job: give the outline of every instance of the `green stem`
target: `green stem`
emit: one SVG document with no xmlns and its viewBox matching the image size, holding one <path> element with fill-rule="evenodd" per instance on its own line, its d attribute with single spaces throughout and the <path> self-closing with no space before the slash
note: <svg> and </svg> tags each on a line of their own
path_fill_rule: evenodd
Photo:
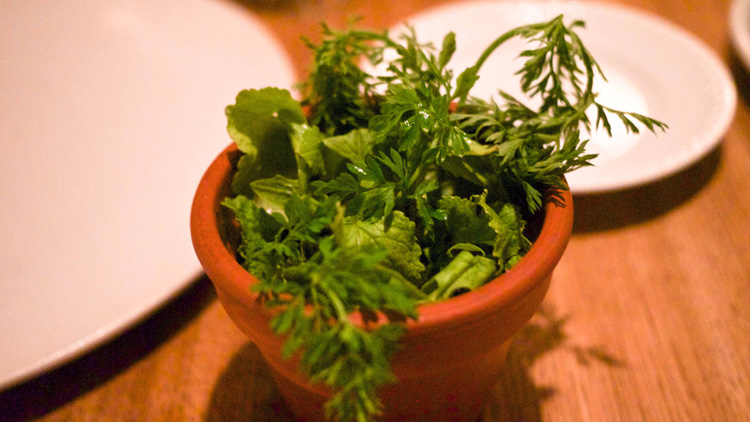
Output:
<svg viewBox="0 0 750 422">
<path fill-rule="evenodd" d="M 328 297 L 332 304 L 336 313 L 337 320 L 344 322 L 348 321 L 348 313 L 346 310 L 344 305 L 338 295 L 329 288 L 322 284 L 318 284 L 317 288 L 318 287 L 321 291 L 324 294 Z"/>
</svg>

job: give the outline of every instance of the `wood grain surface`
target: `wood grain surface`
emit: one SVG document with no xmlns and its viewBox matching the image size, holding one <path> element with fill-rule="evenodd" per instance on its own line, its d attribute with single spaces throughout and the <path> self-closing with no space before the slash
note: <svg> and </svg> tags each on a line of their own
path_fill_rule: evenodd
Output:
<svg viewBox="0 0 750 422">
<path fill-rule="evenodd" d="M 503 374 L 486 409 L 484 422 L 509 421 L 750 421 L 750 91 L 747 74 L 736 63 L 728 40 L 728 0 L 630 0 L 617 2 L 655 13 L 689 30 L 719 54 L 733 69 L 740 93 L 735 119 L 720 146 L 693 166 L 669 178 L 635 189 L 592 196 L 576 196 L 575 233 L 556 273 L 542 309 L 515 339 Z M 178 298 L 118 338 L 71 363 L 21 385 L 0 392 L 0 421 L 33 420 L 49 422 L 68 421 L 292 421 L 255 346 L 243 337 L 220 306 L 209 281 L 202 277 Z M 241 0 L 243 8 L 261 18 L 281 41 L 302 76 L 311 56 L 299 39 L 303 35 L 315 40 L 321 20 L 341 28 L 354 15 L 363 16 L 362 27 L 385 28 L 424 8 L 447 1 L 409 0 Z"/>
</svg>

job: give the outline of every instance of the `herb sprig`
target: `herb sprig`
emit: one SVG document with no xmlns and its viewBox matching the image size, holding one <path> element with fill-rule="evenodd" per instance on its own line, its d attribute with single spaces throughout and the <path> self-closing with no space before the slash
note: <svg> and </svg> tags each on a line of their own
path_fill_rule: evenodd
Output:
<svg viewBox="0 0 750 422">
<path fill-rule="evenodd" d="M 666 124 L 639 114 L 611 109 L 597 102 L 592 81 L 601 70 L 574 30 L 584 27 L 580 20 L 566 26 L 561 15 L 549 21 L 518 27 L 495 39 L 473 65 L 455 77 L 448 65 L 457 47 L 454 33 L 445 36 L 439 50 L 419 43 L 413 30 L 396 41 L 387 34 L 357 30 L 336 31 L 323 24 L 323 41 L 318 45 L 308 42 L 315 58 L 308 80 L 298 86 L 303 100 L 296 102 L 288 91 L 275 88 L 242 91 L 227 110 L 228 132 L 243 153 L 232 182 L 235 196 L 224 201 L 241 224 L 240 260 L 260 281 L 253 287 L 267 306 L 280 309 L 271 324 L 276 333 L 286 335 L 283 356 L 299 354 L 302 370 L 314 381 L 324 383 L 336 393 L 326 406 L 328 417 L 340 421 L 369 421 L 382 411 L 376 389 L 394 380 L 389 363 L 408 320 L 418 318 L 418 304 L 447 298 L 473 290 L 515 265 L 530 247 L 523 217 L 539 212 L 545 187 L 565 188 L 564 173 L 590 164 L 595 155 L 586 153 L 583 133 L 599 126 L 610 132 L 610 115 L 621 120 L 629 132 L 638 132 L 640 125 L 652 131 L 667 129 Z M 508 39 L 526 38 L 529 48 L 519 54 L 525 61 L 518 72 L 522 91 L 541 105 L 534 108 L 500 90 L 500 101 L 471 97 L 470 93 L 487 58 Z M 359 65 L 362 58 L 379 65 L 388 51 L 396 53 L 384 76 L 371 75 Z M 591 122 L 585 111 L 595 108 L 597 119 Z M 364 324 L 355 323 L 352 314 L 358 312 Z"/>
</svg>

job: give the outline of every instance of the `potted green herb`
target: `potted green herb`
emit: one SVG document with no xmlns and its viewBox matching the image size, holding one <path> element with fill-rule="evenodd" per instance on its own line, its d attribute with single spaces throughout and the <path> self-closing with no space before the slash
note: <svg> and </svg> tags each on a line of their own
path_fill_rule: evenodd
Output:
<svg viewBox="0 0 750 422">
<path fill-rule="evenodd" d="M 240 92 L 234 105 L 227 106 L 228 130 L 234 142 L 214 161 L 198 187 L 190 224 L 196 251 L 227 312 L 263 353 L 287 402 L 299 420 L 470 420 L 477 417 L 502 365 L 512 335 L 527 322 L 544 297 L 553 271 L 570 237 L 573 207 L 563 174 L 591 163 L 580 131 L 596 125 L 609 129 L 609 117 L 616 116 L 633 132 L 638 122 L 653 131 L 667 126 L 643 115 L 610 109 L 598 103 L 592 88 L 598 66 L 574 31 L 582 22 L 565 25 L 561 16 L 550 21 L 512 29 L 490 45 L 474 65 L 455 77 L 447 66 L 456 47 L 454 34 L 447 34 L 438 52 L 419 44 L 413 32 L 397 42 L 384 33 L 353 30 L 337 32 L 323 26 L 323 43 L 312 46 L 316 56 L 307 81 L 300 85 L 301 101 L 295 100 L 288 91 L 272 88 Z M 500 91 L 501 103 L 469 96 L 483 63 L 503 42 L 516 36 L 530 40 L 519 75 L 522 90 L 540 104 L 535 109 Z M 364 57 L 376 65 L 388 49 L 398 57 L 388 63 L 385 76 L 371 76 L 358 65 Z M 594 107 L 597 120 L 591 123 L 585 112 Z"/>
</svg>

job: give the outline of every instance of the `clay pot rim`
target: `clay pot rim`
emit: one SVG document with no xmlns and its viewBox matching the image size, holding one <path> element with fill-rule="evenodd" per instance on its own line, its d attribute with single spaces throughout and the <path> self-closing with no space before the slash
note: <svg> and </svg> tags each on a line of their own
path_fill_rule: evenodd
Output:
<svg viewBox="0 0 750 422">
<path fill-rule="evenodd" d="M 573 205 L 570 191 L 550 188 L 545 194 L 545 218 L 538 237 L 525 257 L 510 270 L 480 288 L 445 301 L 420 305 L 418 321 L 407 321 L 407 330 L 410 335 L 418 335 L 464 325 L 496 313 L 498 307 L 510 306 L 532 290 L 549 276 L 564 252 L 572 231 L 573 219 Z M 244 304 L 258 308 L 258 312 L 269 312 L 256 304 L 257 295 L 248 288 L 258 280 L 243 268 L 229 250 L 220 234 L 219 219 L 223 197 L 219 198 L 227 184 L 234 169 L 233 160 L 239 153 L 235 144 L 229 144 L 209 166 L 199 184 L 193 201 L 190 220 L 191 234 L 195 252 L 206 273 L 218 289 Z M 361 321 L 361 316 L 355 312 L 351 318 Z"/>
</svg>

